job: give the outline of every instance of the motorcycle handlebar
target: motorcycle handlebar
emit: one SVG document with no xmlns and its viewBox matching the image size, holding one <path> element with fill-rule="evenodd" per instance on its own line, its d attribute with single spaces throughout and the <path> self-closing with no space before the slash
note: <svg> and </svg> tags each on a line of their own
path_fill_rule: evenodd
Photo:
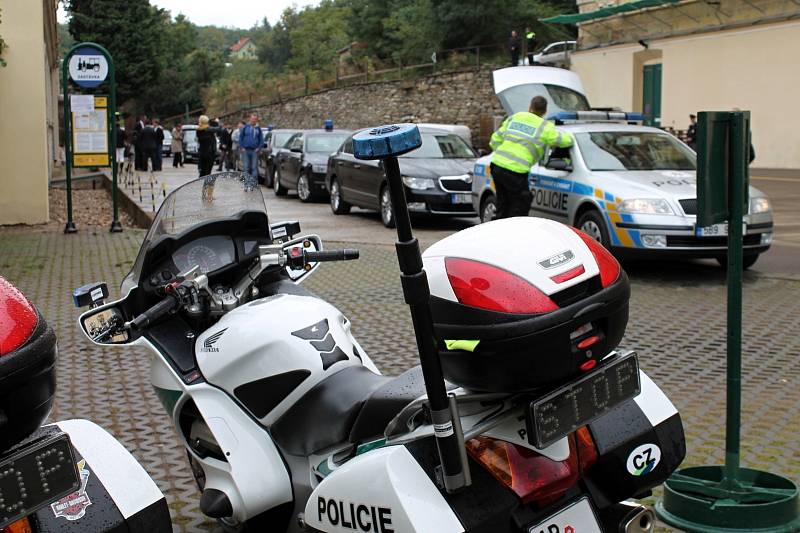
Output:
<svg viewBox="0 0 800 533">
<path fill-rule="evenodd" d="M 305 258 L 307 263 L 318 262 L 343 261 L 348 260 L 354 260 L 359 258 L 359 250 L 353 249 L 342 249 L 344 250 L 324 251 L 320 251 L 316 252 L 308 251 L 305 252 Z"/>
<path fill-rule="evenodd" d="M 179 304 L 179 299 L 172 295 L 168 295 L 162 300 L 130 321 L 126 325 L 133 329 L 141 330 L 146 327 L 152 322 L 176 309 Z"/>
</svg>

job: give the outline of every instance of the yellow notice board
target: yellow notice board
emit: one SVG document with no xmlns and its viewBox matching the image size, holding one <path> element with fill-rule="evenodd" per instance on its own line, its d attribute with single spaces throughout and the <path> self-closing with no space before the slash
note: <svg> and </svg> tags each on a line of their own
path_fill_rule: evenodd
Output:
<svg viewBox="0 0 800 533">
<path fill-rule="evenodd" d="M 103 167 L 110 166 L 108 120 L 107 105 L 107 96 L 95 96 L 92 106 L 72 113 L 72 137 L 73 167 Z"/>
</svg>

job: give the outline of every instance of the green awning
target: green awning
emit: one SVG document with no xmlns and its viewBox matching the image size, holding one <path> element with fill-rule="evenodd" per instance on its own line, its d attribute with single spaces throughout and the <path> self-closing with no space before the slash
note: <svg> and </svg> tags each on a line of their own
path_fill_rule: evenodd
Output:
<svg viewBox="0 0 800 533">
<path fill-rule="evenodd" d="M 676 3 L 681 0 L 636 0 L 632 2 L 623 3 L 618 5 L 605 7 L 589 12 L 558 15 L 540 20 L 544 22 L 562 24 L 576 24 L 608 17 L 619 14 L 662 5 Z"/>
</svg>

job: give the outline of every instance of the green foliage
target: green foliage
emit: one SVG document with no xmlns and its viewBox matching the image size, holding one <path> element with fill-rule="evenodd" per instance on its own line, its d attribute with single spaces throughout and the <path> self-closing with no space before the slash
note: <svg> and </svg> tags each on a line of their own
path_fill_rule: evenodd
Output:
<svg viewBox="0 0 800 533">
<path fill-rule="evenodd" d="M 5 42 L 2 38 L 2 36 L 0 36 L 0 67 L 2 67 L 6 66 L 6 62 L 4 61 L 2 57 L 2 53 L 3 51 L 6 47 L 7 46 Z M 0 16 L 0 21 L 1 23 L 2 19 Z M 1 15 L 1 11 L 0 9 L 0 13 Z"/>
<path fill-rule="evenodd" d="M 350 43 L 350 37 L 348 32 L 347 23 L 350 13 L 350 8 L 336 3 L 331 0 L 323 0 L 318 7 L 304 10 L 297 15 L 296 23 L 288 30 L 291 49 L 291 57 L 287 64 L 291 68 L 302 70 L 310 70 L 328 66 L 336 59 L 339 50 Z"/>
<path fill-rule="evenodd" d="M 92 40 L 109 48 L 116 62 L 119 101 L 136 112 L 145 112 L 152 116 L 170 116 L 206 105 L 212 114 L 235 105 L 302 91 L 307 82 L 312 90 L 321 87 L 336 74 L 356 74 L 401 64 L 426 63 L 436 51 L 444 68 L 475 61 L 470 52 L 442 54 L 445 49 L 505 43 L 512 29 L 522 32 L 528 24 L 536 31 L 540 46 L 552 41 L 574 37 L 574 30 L 539 24 L 537 19 L 575 10 L 574 0 L 507 0 L 499 3 L 482 0 L 323 0 L 316 6 L 286 8 L 277 23 L 272 25 L 265 19 L 248 29 L 240 29 L 195 25 L 181 13 L 172 19 L 169 13 L 151 6 L 149 0 L 64 0 L 71 17 L 69 32 L 76 40 Z M 246 35 L 256 44 L 258 61 L 230 60 L 228 48 Z M 338 51 L 355 43 L 348 60 L 342 62 Z M 73 43 L 61 31 L 62 54 Z M 481 60 L 492 53 L 481 51 Z"/>
<path fill-rule="evenodd" d="M 57 32 L 59 44 L 59 55 L 62 59 L 65 56 L 74 44 L 75 42 L 69 32 L 67 24 L 63 24 L 59 23 L 57 28 Z"/>
<path fill-rule="evenodd" d="M 412 62 L 429 61 L 430 56 L 441 47 L 443 36 L 440 32 L 434 14 L 432 0 L 410 0 L 397 7 L 383 24 L 388 35 L 387 41 L 390 45 L 393 57 L 407 63 Z"/>
<path fill-rule="evenodd" d="M 116 0 L 68 0 L 66 7 L 71 16 L 68 26 L 70 33 L 77 42 L 91 41 L 102 45 L 107 48 L 113 57 L 116 68 L 117 94 L 119 101 L 123 102 L 142 93 L 143 89 L 157 83 L 165 66 L 164 47 L 164 28 L 168 20 L 167 13 L 150 5 L 148 0 L 127 0 L 123 2 Z"/>
</svg>

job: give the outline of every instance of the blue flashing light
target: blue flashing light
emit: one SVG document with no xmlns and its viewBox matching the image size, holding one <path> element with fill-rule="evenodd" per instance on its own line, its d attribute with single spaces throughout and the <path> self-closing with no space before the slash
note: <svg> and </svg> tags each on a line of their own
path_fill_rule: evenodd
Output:
<svg viewBox="0 0 800 533">
<path fill-rule="evenodd" d="M 578 120 L 578 113 L 575 111 L 561 111 L 550 115 L 546 118 L 549 120 L 557 120 L 561 121 L 570 120 Z"/>
<path fill-rule="evenodd" d="M 400 124 L 396 125 L 388 125 L 362 131 L 353 136 L 353 154 L 358 159 L 370 160 L 386 158 L 392 156 L 398 156 L 418 148 L 422 145 L 419 129 L 415 124 Z"/>
<path fill-rule="evenodd" d="M 631 112 L 625 112 L 627 120 L 634 121 L 644 121 L 645 119 L 644 115 L 643 113 Z"/>
<path fill-rule="evenodd" d="M 333 120 L 331 119 L 326 119 L 324 122 L 324 127 L 325 131 L 333 131 L 334 127 Z"/>
</svg>

